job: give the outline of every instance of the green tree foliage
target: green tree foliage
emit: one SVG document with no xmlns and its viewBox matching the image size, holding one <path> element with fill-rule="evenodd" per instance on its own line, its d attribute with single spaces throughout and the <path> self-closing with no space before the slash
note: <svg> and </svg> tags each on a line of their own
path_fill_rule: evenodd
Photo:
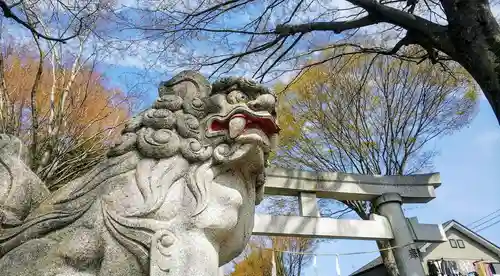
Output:
<svg viewBox="0 0 500 276">
<path fill-rule="evenodd" d="M 452 75 L 424 61 L 419 65 L 415 63 L 402 61 L 383 56 L 361 55 L 337 60 L 333 66 L 329 63 L 311 68 L 285 89 L 281 96 L 281 105 L 279 109 L 279 122 L 283 130 L 280 136 L 281 147 L 277 161 L 293 167 L 297 165 L 319 171 L 340 171 L 367 174 L 410 174 L 427 169 L 434 154 L 426 145 L 433 139 L 447 135 L 466 126 L 473 117 L 478 96 L 475 85 L 466 72 L 457 67 Z"/>
<path fill-rule="evenodd" d="M 280 96 L 279 120 L 283 130 L 281 134 L 281 148 L 276 155 L 274 162 L 282 166 L 317 171 L 346 172 L 364 174 L 389 175 L 403 175 L 426 171 L 432 168 L 432 160 L 436 153 L 430 144 L 434 139 L 447 135 L 464 127 L 470 122 L 474 115 L 477 99 L 476 87 L 468 74 L 462 69 L 450 63 L 448 70 L 443 70 L 425 61 L 419 64 L 383 56 L 360 54 L 333 60 L 310 68 L 295 81 L 289 85 L 283 84 L 278 89 L 286 88 Z M 345 201 L 343 203 L 363 219 L 368 219 L 371 209 L 371 202 Z M 396 273 L 389 251 L 383 254 L 387 266 Z M 379 241 L 379 248 L 390 246 Z"/>
</svg>

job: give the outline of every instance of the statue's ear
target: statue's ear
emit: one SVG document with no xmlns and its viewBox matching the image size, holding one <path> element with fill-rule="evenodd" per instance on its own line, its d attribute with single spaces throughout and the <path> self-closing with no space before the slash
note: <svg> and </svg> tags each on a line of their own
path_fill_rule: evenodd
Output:
<svg viewBox="0 0 500 276">
<path fill-rule="evenodd" d="M 159 96 L 161 97 L 165 95 L 174 95 L 179 96 L 184 99 L 204 98 L 210 95 L 211 86 L 207 79 L 202 75 L 195 71 L 187 71 L 183 71 L 176 75 L 171 79 L 167 81 L 160 83 L 159 90 Z"/>
</svg>

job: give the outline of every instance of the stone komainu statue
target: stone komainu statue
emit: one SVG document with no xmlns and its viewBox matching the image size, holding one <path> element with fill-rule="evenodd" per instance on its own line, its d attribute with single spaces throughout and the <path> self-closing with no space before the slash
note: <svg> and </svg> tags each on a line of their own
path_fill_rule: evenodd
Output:
<svg viewBox="0 0 500 276">
<path fill-rule="evenodd" d="M 151 108 L 139 114 L 125 126 L 121 140 L 110 149 L 108 158 L 85 175 L 68 183 L 55 193 L 49 194 L 43 185 L 21 160 L 21 143 L 17 138 L 2 135 L 0 142 L 0 270 L 1 276 L 74 275 L 89 276 L 138 275 L 213 276 L 218 274 L 218 267 L 230 261 L 243 250 L 252 232 L 255 204 L 261 200 L 264 180 L 264 167 L 278 133 L 275 117 L 275 98 L 266 88 L 241 78 L 225 78 L 211 85 L 197 72 L 185 71 L 160 86 L 159 97 Z"/>
</svg>

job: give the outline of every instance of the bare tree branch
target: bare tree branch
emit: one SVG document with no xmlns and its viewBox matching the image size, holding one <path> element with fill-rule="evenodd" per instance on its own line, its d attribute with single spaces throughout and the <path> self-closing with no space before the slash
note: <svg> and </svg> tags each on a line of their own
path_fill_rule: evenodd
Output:
<svg viewBox="0 0 500 276">
<path fill-rule="evenodd" d="M 9 6 L 4 0 L 0 0 L 0 7 L 2 10 L 4 16 L 13 20 L 21 25 L 27 29 L 32 33 L 34 37 L 41 38 L 49 41 L 53 41 L 62 43 L 66 43 L 66 41 L 70 40 L 78 36 L 83 28 L 83 23 L 80 21 L 77 31 L 72 35 L 65 37 L 59 38 L 48 36 L 36 30 L 36 27 L 32 24 L 19 18 L 11 9 L 15 7 L 22 3 L 22 0 L 15 4 Z"/>
<path fill-rule="evenodd" d="M 383 22 L 379 19 L 375 18 L 372 16 L 366 16 L 356 20 L 351 21 L 339 22 L 315 22 L 303 24 L 295 25 L 280 25 L 276 26 L 275 33 L 279 35 L 293 35 L 299 33 L 303 34 L 315 31 L 332 31 L 335 33 L 340 33 L 347 30 L 360 28 L 372 25 L 378 23 Z"/>
</svg>

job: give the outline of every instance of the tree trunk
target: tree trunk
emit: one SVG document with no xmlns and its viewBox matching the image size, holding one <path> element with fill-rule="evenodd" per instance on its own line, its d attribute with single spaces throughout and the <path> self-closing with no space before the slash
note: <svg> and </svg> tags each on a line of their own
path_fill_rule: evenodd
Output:
<svg viewBox="0 0 500 276">
<path fill-rule="evenodd" d="M 491 106 L 499 123 L 500 123 L 500 27 L 492 13 L 488 1 L 484 0 L 441 0 L 444 9 L 448 20 L 448 29 L 447 33 L 453 50 L 452 52 L 445 52 L 464 67 L 472 76 L 480 86 Z"/>
<path fill-rule="evenodd" d="M 389 276 L 398 276 L 399 274 L 396 264 L 394 256 L 392 250 L 383 250 L 386 248 L 392 247 L 388 241 L 377 241 L 377 245 L 380 251 L 381 258 Z M 355 212 L 356 212 L 359 217 L 364 220 L 369 220 L 369 208 L 365 209 L 362 205 L 358 205 L 356 201 L 344 201 L 343 203 L 345 204 Z"/>
<path fill-rule="evenodd" d="M 30 158 L 33 169 L 35 168 L 37 163 L 37 159 L 38 139 L 37 140 L 39 129 L 38 121 L 37 104 L 37 94 L 39 87 L 41 78 L 43 71 L 43 53 L 42 49 L 39 44 L 38 39 L 34 36 L 37 45 L 39 50 L 39 60 L 38 67 L 32 87 L 30 96 L 31 102 L 31 118 L 32 122 L 31 145 L 31 149 Z"/>
<path fill-rule="evenodd" d="M 2 52 L 0 50 L 0 132 L 9 133 L 11 133 L 9 115 L 10 104 L 6 85 L 4 75 L 4 57 Z"/>
<path fill-rule="evenodd" d="M 380 251 L 381 257 L 384 265 L 387 271 L 387 275 L 392 276 L 398 276 L 399 274 L 395 260 L 392 250 L 383 250 L 383 249 L 391 247 L 390 243 L 387 241 L 377 241 L 377 245 Z"/>
</svg>

